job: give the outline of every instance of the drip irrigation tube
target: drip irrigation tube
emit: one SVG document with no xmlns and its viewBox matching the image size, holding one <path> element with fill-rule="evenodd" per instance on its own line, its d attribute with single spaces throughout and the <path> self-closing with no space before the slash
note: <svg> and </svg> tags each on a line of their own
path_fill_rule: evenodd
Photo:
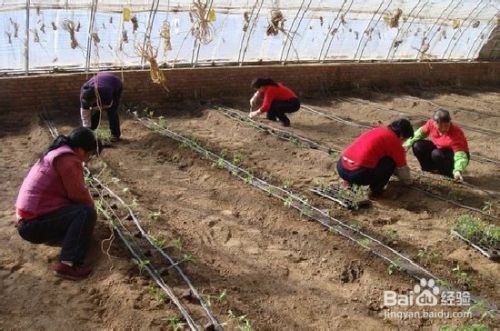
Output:
<svg viewBox="0 0 500 331">
<path fill-rule="evenodd" d="M 313 149 L 319 150 L 330 155 L 334 153 L 341 153 L 341 148 L 338 147 L 332 148 L 325 146 L 311 140 L 289 132 L 284 130 L 277 129 L 257 122 L 251 119 L 247 116 L 243 116 L 240 111 L 239 111 L 225 107 L 213 108 L 222 111 L 222 113 L 228 117 L 239 121 L 261 131 L 276 135 L 278 138 L 292 142 L 297 141 L 303 145 Z M 480 209 L 462 204 L 453 200 L 447 199 L 431 192 L 416 187 L 410 186 L 409 188 L 423 193 L 462 208 L 479 213 L 489 218 L 500 220 L 500 218 L 494 215 L 489 214 Z M 486 192 L 488 191 L 478 188 L 474 188 Z M 466 184 L 472 188 L 473 184 Z"/>
<path fill-rule="evenodd" d="M 409 258 L 383 243 L 379 240 L 348 224 L 335 217 L 330 216 L 328 212 L 310 204 L 307 200 L 288 190 L 271 184 L 255 176 L 248 171 L 232 163 L 215 153 L 206 149 L 194 141 L 158 124 L 154 121 L 148 118 L 139 117 L 137 112 L 132 112 L 135 119 L 149 129 L 159 134 L 188 147 L 199 154 L 204 158 L 208 160 L 219 164 L 234 176 L 251 185 L 282 201 L 289 207 L 298 210 L 301 214 L 333 231 L 357 244 L 383 260 L 387 263 L 395 266 L 400 270 L 406 272 L 409 276 L 419 280 L 424 277 L 440 281 L 435 275 Z M 474 303 L 484 301 L 479 298 L 471 296 L 471 301 Z M 492 307 L 491 310 L 497 312 L 496 307 Z M 369 240 L 370 244 L 365 243 Z"/>
<path fill-rule="evenodd" d="M 139 231 L 142 237 L 146 239 L 170 264 L 178 273 L 183 280 L 188 286 L 192 294 L 199 302 L 214 329 L 220 331 L 224 330 L 212 313 L 203 299 L 190 280 L 178 265 L 162 248 L 157 245 L 143 228 L 131 208 L 126 204 L 124 200 L 97 178 L 92 177 L 92 181 L 98 184 L 123 206 Z M 143 267 L 150 275 L 160 288 L 162 288 L 179 310 L 192 330 L 201 330 L 200 326 L 196 324 L 192 318 L 168 285 L 164 282 L 159 273 L 153 266 L 148 264 Z M 127 241 L 121 230 L 109 215 L 105 215 L 113 228 L 117 233 L 133 256 L 139 260 L 143 260 L 133 247 L 131 243 Z M 123 229 L 127 229 L 126 228 L 104 197 L 101 191 L 95 185 L 90 184 L 108 206 L 108 211 L 110 211 Z M 41 114 L 40 117 L 46 124 L 51 134 L 55 138 L 58 134 L 57 129 L 49 119 L 46 114 Z M 83 168 L 87 174 L 90 174 L 89 168 Z"/>
</svg>

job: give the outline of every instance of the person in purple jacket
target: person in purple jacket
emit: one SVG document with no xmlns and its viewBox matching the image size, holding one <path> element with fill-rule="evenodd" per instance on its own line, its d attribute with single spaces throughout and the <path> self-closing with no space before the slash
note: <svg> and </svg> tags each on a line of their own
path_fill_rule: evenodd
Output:
<svg viewBox="0 0 500 331">
<path fill-rule="evenodd" d="M 122 92 L 122 83 L 119 77 L 107 72 L 101 72 L 94 76 L 82 86 L 80 96 L 80 109 L 82 126 L 94 130 L 99 126 L 102 111 L 106 109 L 108 117 L 109 125 L 112 137 L 110 141 L 114 142 L 119 141 L 121 135 L 119 118 L 118 113 L 118 109 Z"/>
<path fill-rule="evenodd" d="M 86 278 L 91 272 L 92 268 L 83 264 L 90 242 L 93 230 L 97 217 L 95 206 L 90 193 L 85 185 L 82 162 L 87 162 L 98 149 L 95 134 L 88 128 L 79 127 L 66 136 L 61 135 L 56 138 L 30 170 L 23 182 L 16 201 L 16 212 L 17 220 L 16 225 L 19 235 L 25 240 L 35 244 L 58 244 L 62 246 L 59 262 L 53 266 L 54 273 L 60 277 L 75 280 Z"/>
</svg>

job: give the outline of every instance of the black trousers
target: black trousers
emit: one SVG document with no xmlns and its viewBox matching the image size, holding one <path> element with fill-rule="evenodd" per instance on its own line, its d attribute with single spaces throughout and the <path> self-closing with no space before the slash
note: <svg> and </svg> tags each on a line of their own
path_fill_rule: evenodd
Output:
<svg viewBox="0 0 500 331">
<path fill-rule="evenodd" d="M 109 124 L 109 126 L 112 136 L 118 138 L 121 136 L 120 123 L 118 112 L 120 100 L 122 92 L 122 88 L 113 94 L 113 103 L 111 107 L 107 109 L 107 113 Z M 91 129 L 94 130 L 98 127 L 100 123 L 100 119 L 101 115 L 99 111 L 92 111 L 91 120 Z"/>
<path fill-rule="evenodd" d="M 298 98 L 295 98 L 283 101 L 276 100 L 272 102 L 270 108 L 267 113 L 267 118 L 270 120 L 275 121 L 277 117 L 286 127 L 290 124 L 290 120 L 286 115 L 286 113 L 293 113 L 299 110 L 300 106 L 300 102 Z"/>
<path fill-rule="evenodd" d="M 344 168 L 341 159 L 337 162 L 337 170 L 341 178 L 353 184 L 360 185 L 369 185 L 371 192 L 375 194 L 381 193 L 395 170 L 396 164 L 391 158 L 386 156 L 386 157 L 381 158 L 375 168 L 364 168 L 364 167 L 354 170 L 348 170 Z"/>
<path fill-rule="evenodd" d="M 428 140 L 420 140 L 415 142 L 412 147 L 414 154 L 418 160 L 423 171 L 430 171 L 428 172 L 437 171 L 439 174 L 450 177 L 453 177 L 454 160 L 454 153 L 452 149 L 448 148 L 439 149 L 432 141 Z"/>
<path fill-rule="evenodd" d="M 62 247 L 60 257 L 60 261 L 70 261 L 77 265 L 82 264 L 88 249 L 97 216 L 95 209 L 84 205 L 69 205 L 35 219 L 27 221 L 22 220 L 18 225 L 18 232 L 23 239 L 35 244 L 53 244 L 62 243 Z"/>
</svg>

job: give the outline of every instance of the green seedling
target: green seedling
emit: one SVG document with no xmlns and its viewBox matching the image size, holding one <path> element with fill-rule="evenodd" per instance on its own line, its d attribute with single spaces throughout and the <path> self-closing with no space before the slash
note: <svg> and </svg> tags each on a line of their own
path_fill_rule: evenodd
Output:
<svg viewBox="0 0 500 331">
<path fill-rule="evenodd" d="M 161 216 L 161 212 L 159 210 L 154 212 L 153 211 L 149 213 L 149 219 L 153 221 L 157 221 L 159 220 Z"/>
<path fill-rule="evenodd" d="M 395 262 L 390 262 L 392 263 L 388 266 L 387 271 L 389 275 L 392 275 L 395 271 L 400 270 L 401 270 L 401 268 L 399 264 L 399 261 L 393 261 Z"/>
<path fill-rule="evenodd" d="M 461 270 L 459 265 L 456 266 L 456 267 L 452 269 L 452 275 L 458 284 L 463 286 L 468 289 L 472 288 L 473 282 L 472 276 L 467 273 L 466 272 Z"/>
<path fill-rule="evenodd" d="M 290 142 L 294 145 L 298 147 L 300 147 L 302 145 L 300 140 L 294 137 L 292 137 L 291 139 L 290 137 Z"/>
<path fill-rule="evenodd" d="M 284 206 L 288 208 L 290 208 L 292 206 L 293 202 L 293 200 L 294 200 L 292 196 L 288 196 L 286 200 L 284 202 Z"/>
<path fill-rule="evenodd" d="M 247 319 L 246 315 L 242 315 L 238 316 L 234 314 L 231 310 L 228 310 L 228 315 L 229 319 L 237 323 L 238 330 L 243 331 L 252 331 L 253 329 L 251 325 L 251 322 Z"/>
<path fill-rule="evenodd" d="M 383 231 L 389 238 L 390 239 L 394 241 L 399 239 L 399 233 L 394 229 L 387 229 Z"/>
<path fill-rule="evenodd" d="M 162 128 L 167 128 L 168 126 L 168 121 L 163 117 L 165 116 L 159 116 L 158 119 L 158 126 Z"/>
<path fill-rule="evenodd" d="M 111 133 L 109 129 L 109 128 L 100 127 L 94 132 L 96 132 L 96 136 L 103 144 L 108 145 L 111 143 Z"/>
<path fill-rule="evenodd" d="M 244 182 L 247 184 L 252 184 L 253 179 L 253 175 L 249 173 L 249 175 L 248 173 L 244 179 Z"/>
<path fill-rule="evenodd" d="M 213 302 L 215 302 L 219 304 L 222 304 L 226 302 L 227 296 L 227 291 L 224 289 L 222 292 L 217 295 L 206 295 L 205 297 L 205 301 L 209 307 L 210 306 L 211 306 Z"/>
<path fill-rule="evenodd" d="M 365 249 L 367 250 L 371 250 L 370 246 L 371 240 L 370 240 L 366 238 L 367 239 L 358 240 L 357 243 Z"/>
<path fill-rule="evenodd" d="M 454 230 L 470 241 L 475 243 L 485 245 L 494 248 L 500 248 L 500 227 L 495 225 L 488 225 L 484 223 L 478 218 L 468 214 L 466 215 L 461 215 L 458 220 L 454 228 Z"/>
<path fill-rule="evenodd" d="M 139 271 L 139 273 L 141 276 L 147 265 L 148 266 L 150 263 L 150 261 L 145 259 L 146 260 L 138 259 L 134 258 L 133 261 L 138 267 Z"/>
<path fill-rule="evenodd" d="M 148 294 L 152 296 L 159 304 L 161 304 L 165 303 L 167 299 L 167 295 L 162 290 L 158 288 L 153 286 L 149 286 L 147 289 Z"/>
<path fill-rule="evenodd" d="M 423 260 L 424 261 L 433 263 L 437 261 L 439 257 L 439 255 L 438 254 L 431 251 L 426 248 L 424 249 L 419 249 L 417 256 Z"/>
<path fill-rule="evenodd" d="M 161 248 L 165 248 L 166 246 L 166 239 L 165 239 L 159 235 L 155 237 L 156 236 L 149 235 L 149 236 L 151 240 L 155 246 Z"/>
<path fill-rule="evenodd" d="M 238 154 L 235 154 L 233 158 L 232 163 L 237 166 L 241 165 L 241 162 L 242 164 L 244 158 L 242 154 L 236 153 Z"/>
<path fill-rule="evenodd" d="M 162 320 L 167 322 L 172 331 L 176 331 L 184 329 L 186 323 L 182 322 L 178 317 L 171 315 L 162 319 Z"/>
<path fill-rule="evenodd" d="M 225 163 L 224 159 L 220 158 L 215 162 L 215 166 L 219 169 L 223 169 L 225 165 Z"/>
<path fill-rule="evenodd" d="M 490 331 L 490 329 L 487 325 L 481 324 L 472 324 L 474 325 L 466 326 L 451 326 L 447 325 L 440 327 L 439 331 Z"/>
<path fill-rule="evenodd" d="M 493 213 L 493 202 L 491 201 L 485 201 L 482 208 L 481 209 L 489 215 L 492 215 Z"/>
<path fill-rule="evenodd" d="M 181 239 L 179 238 L 177 239 L 175 239 L 171 241 L 170 245 L 178 250 L 179 252 L 182 251 L 183 248 Z"/>
<path fill-rule="evenodd" d="M 358 222 L 356 221 L 354 221 L 350 224 L 349 224 L 353 229 L 358 230 L 362 229 L 362 225 Z"/>
<path fill-rule="evenodd" d="M 285 189 L 290 189 L 293 184 L 293 182 L 289 179 L 284 179 L 282 183 L 282 187 Z"/>
<path fill-rule="evenodd" d="M 482 300 L 471 306 L 468 310 L 469 314 L 470 313 L 474 316 L 478 316 L 480 317 L 480 321 L 487 321 L 492 320 L 495 316 L 495 314 L 489 309 L 488 308 L 486 302 Z"/>
</svg>

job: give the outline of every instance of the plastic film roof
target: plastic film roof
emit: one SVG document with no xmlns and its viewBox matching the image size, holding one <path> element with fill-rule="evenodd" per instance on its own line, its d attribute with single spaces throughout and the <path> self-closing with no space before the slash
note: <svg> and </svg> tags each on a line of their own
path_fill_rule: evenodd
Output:
<svg viewBox="0 0 500 331">
<path fill-rule="evenodd" d="M 148 66 L 152 57 L 160 66 L 243 65 L 249 63 L 289 63 L 347 61 L 371 61 L 474 60 L 492 35 L 500 20 L 500 0 L 338 0 L 330 1 L 308 0 L 274 1 L 266 0 L 244 1 L 170 1 L 160 0 L 124 1 L 111 0 L 21 1 L 0 1 L 0 72 L 24 72 L 46 70 L 102 69 L 109 67 L 125 67 Z"/>
</svg>

